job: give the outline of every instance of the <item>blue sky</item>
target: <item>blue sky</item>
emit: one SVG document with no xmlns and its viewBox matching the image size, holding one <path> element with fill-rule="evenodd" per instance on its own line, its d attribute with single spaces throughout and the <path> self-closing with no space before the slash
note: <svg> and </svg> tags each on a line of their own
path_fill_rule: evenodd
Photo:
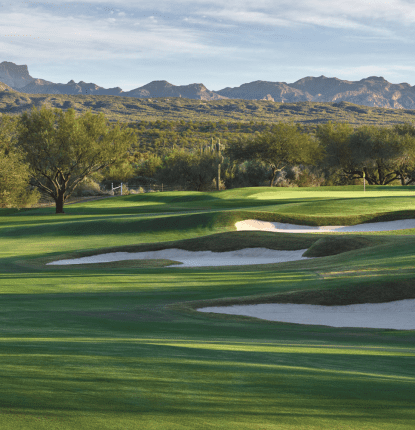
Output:
<svg viewBox="0 0 415 430">
<path fill-rule="evenodd" d="M 166 80 L 176 85 L 203 83 L 212 91 L 257 80 L 292 82 L 306 76 L 325 76 L 356 81 L 369 76 L 381 76 L 393 83 L 407 82 L 415 86 L 415 2 L 400 0 L 381 1 L 351 0 L 336 1 L 330 0 L 130 0 L 75 2 L 62 0 L 53 2 L 8 0 L 0 2 L 0 61 L 11 61 L 17 64 L 27 64 L 32 77 L 65 83 L 70 80 L 92 82 L 107 88 L 119 86 L 126 91 L 143 85 L 153 80 Z"/>
</svg>

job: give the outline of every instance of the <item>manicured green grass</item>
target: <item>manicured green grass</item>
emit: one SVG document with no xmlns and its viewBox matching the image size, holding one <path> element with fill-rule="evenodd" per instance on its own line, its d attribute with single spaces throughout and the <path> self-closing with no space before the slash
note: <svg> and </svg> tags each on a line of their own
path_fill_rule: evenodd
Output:
<svg viewBox="0 0 415 430">
<path fill-rule="evenodd" d="M 359 186 L 322 189 L 244 189 L 213 193 L 159 193 L 121 197 L 67 206 L 65 215 L 55 216 L 51 207 L 24 211 L 0 210 L 0 429 L 304 429 L 412 429 L 415 418 L 415 331 L 407 331 L 321 327 L 269 322 L 249 318 L 199 313 L 194 309 L 205 304 L 279 302 L 343 304 L 415 298 L 415 230 L 376 234 L 280 234 L 261 232 L 235 232 L 234 223 L 246 217 L 270 220 L 297 220 L 304 224 L 324 225 L 327 219 L 338 225 L 378 219 L 410 218 L 415 206 L 412 202 L 413 187 L 370 187 L 364 195 Z M 45 266 L 48 261 L 106 252 L 151 250 L 176 247 L 181 249 L 223 251 L 255 246 L 276 249 L 310 249 L 306 254 L 317 258 L 273 265 L 189 269 L 167 268 L 168 261 L 123 262 L 80 266 Z"/>
</svg>

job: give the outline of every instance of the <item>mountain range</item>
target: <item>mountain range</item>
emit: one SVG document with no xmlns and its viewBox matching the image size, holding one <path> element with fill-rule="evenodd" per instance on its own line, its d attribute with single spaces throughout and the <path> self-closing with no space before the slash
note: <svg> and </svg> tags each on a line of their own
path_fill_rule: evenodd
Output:
<svg viewBox="0 0 415 430">
<path fill-rule="evenodd" d="M 310 101 L 317 102 L 339 102 L 343 101 L 366 106 L 400 109 L 415 109 L 415 87 L 407 83 L 393 84 L 381 77 L 372 76 L 358 81 L 341 80 L 337 78 L 317 77 L 305 77 L 293 83 L 262 81 L 257 81 L 243 84 L 238 87 L 229 87 L 216 91 L 209 90 L 202 83 L 177 86 L 165 81 L 154 81 L 130 91 L 123 91 L 120 87 L 104 88 L 92 83 L 70 81 L 66 84 L 52 82 L 30 76 L 27 65 L 17 65 L 11 62 L 3 61 L 0 65 L 0 91 L 15 91 L 27 94 L 56 94 L 79 95 L 109 95 L 139 98 L 152 98 L 181 97 L 190 99 L 209 100 L 232 99 L 257 100 L 264 100 L 287 103 Z"/>
</svg>

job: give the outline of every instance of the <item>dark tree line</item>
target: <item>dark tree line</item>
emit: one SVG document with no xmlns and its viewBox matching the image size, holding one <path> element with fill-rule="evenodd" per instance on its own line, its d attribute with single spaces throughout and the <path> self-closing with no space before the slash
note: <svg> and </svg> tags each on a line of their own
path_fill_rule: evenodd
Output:
<svg viewBox="0 0 415 430">
<path fill-rule="evenodd" d="M 176 185 L 186 189 L 200 190 L 213 189 L 212 182 L 216 181 L 219 164 L 222 187 L 227 188 L 264 185 L 266 181 L 272 186 L 276 184 L 294 184 L 298 186 L 325 185 L 337 185 L 351 183 L 362 179 L 364 173 L 368 183 L 374 185 L 386 185 L 398 181 L 403 185 L 414 184 L 415 170 L 415 127 L 410 124 L 400 124 L 393 127 L 385 127 L 365 126 L 354 128 L 347 123 L 329 123 L 319 126 L 311 132 L 295 124 L 280 123 L 268 128 L 264 131 L 235 135 L 229 138 L 223 146 L 223 159 L 220 163 L 214 152 L 204 151 L 206 141 L 202 140 L 199 145 L 189 150 L 172 147 L 160 154 L 156 151 L 139 154 L 139 158 L 135 159 L 135 174 L 132 170 L 130 175 L 140 181 L 151 179 L 165 185 Z M 119 177 L 127 171 L 119 171 Z"/>
</svg>

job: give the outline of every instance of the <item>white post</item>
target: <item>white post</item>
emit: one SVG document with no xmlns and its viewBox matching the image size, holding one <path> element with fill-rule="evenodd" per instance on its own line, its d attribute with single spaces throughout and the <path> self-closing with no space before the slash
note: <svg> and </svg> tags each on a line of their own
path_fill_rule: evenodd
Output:
<svg viewBox="0 0 415 430">
<path fill-rule="evenodd" d="M 123 194 L 123 184 L 121 181 L 121 197 Z"/>
<path fill-rule="evenodd" d="M 365 173 L 363 170 L 363 174 L 364 188 L 364 193 L 365 191 Z"/>
</svg>

